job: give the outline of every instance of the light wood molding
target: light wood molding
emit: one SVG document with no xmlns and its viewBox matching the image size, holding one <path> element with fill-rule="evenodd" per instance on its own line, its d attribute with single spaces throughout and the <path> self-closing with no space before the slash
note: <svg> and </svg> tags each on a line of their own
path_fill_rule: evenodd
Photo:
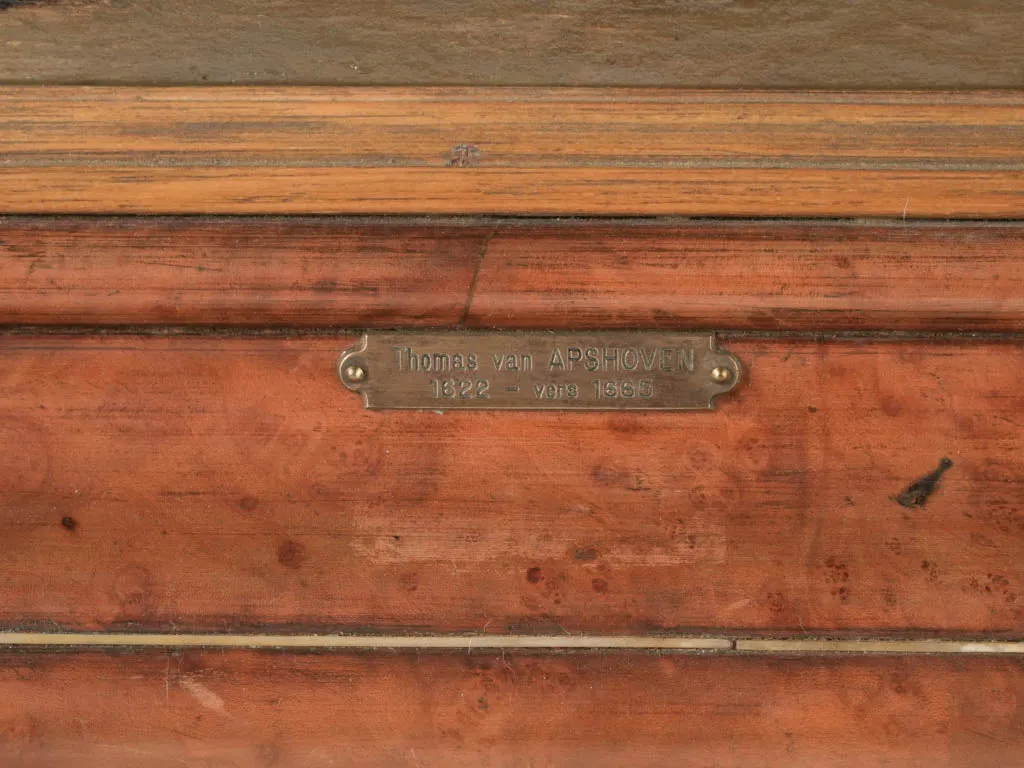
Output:
<svg viewBox="0 0 1024 768">
<path fill-rule="evenodd" d="M 0 89 L 0 213 L 28 213 L 423 214 L 774 216 L 926 218 L 1024 218 L 1024 94 L 1020 92 L 777 92 L 640 89 L 218 87 L 125 88 L 12 86 Z"/>
</svg>

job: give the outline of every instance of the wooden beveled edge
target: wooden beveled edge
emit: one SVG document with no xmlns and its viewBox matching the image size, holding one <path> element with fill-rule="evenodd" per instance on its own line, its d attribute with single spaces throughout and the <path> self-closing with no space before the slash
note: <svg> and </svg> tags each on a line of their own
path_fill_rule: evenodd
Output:
<svg viewBox="0 0 1024 768">
<path fill-rule="evenodd" d="M 398 635 L 262 635 L 80 633 L 0 632 L 0 647 L 224 648 L 329 650 L 334 649 L 386 650 L 391 649 L 442 650 L 644 650 L 736 652 L 754 654 L 821 653 L 904 654 L 1024 654 L 1024 642 L 938 639 L 916 640 L 874 639 L 844 640 L 814 639 L 740 639 L 728 637 L 560 635 L 544 636 L 490 635 L 486 636 L 449 635 L 410 636 Z"/>
<path fill-rule="evenodd" d="M 669 89 L 218 87 L 86 87 L 0 86 L 0 213 L 263 214 L 465 214 L 632 216 L 841 217 L 1004 219 L 1024 218 L 1024 154 L 1019 136 L 1024 119 L 1024 91 L 938 92 L 834 92 L 706 91 Z"/>
<path fill-rule="evenodd" d="M 627 329 L 751 331 L 1024 332 L 1024 222 L 747 221 L 663 219 L 597 220 L 521 220 L 505 218 L 307 217 L 0 217 L 0 326 L 38 332 L 160 328 L 160 333 L 189 329 L 209 334 L 217 328 L 301 334 L 329 328 Z"/>
</svg>

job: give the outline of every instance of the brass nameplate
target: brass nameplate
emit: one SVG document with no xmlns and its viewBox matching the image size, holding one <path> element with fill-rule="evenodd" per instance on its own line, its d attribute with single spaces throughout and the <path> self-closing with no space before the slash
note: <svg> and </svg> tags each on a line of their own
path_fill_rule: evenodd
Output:
<svg viewBox="0 0 1024 768">
<path fill-rule="evenodd" d="M 717 347 L 712 334 L 632 331 L 581 332 L 389 332 L 366 333 L 359 346 L 343 352 L 338 368 L 343 385 L 363 395 L 366 408 L 375 409 L 630 410 L 713 410 L 715 397 L 734 389 L 743 372 L 738 359 Z"/>
</svg>

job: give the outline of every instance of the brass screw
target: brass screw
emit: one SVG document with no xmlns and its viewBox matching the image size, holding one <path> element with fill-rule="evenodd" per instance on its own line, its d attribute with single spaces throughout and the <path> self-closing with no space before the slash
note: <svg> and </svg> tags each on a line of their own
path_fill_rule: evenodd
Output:
<svg viewBox="0 0 1024 768">
<path fill-rule="evenodd" d="M 349 365 L 344 372 L 346 379 L 355 382 L 360 382 L 364 380 L 366 376 L 366 372 L 365 369 L 357 365 Z"/>
<path fill-rule="evenodd" d="M 711 375 L 712 379 L 717 383 L 723 384 L 728 382 L 732 377 L 732 372 L 729 368 L 723 367 L 717 367 L 712 370 Z"/>
</svg>

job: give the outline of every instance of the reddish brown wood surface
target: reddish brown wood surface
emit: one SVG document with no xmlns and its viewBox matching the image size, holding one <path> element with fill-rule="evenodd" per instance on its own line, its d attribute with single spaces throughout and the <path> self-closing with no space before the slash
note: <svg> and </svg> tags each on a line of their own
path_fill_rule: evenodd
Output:
<svg viewBox="0 0 1024 768">
<path fill-rule="evenodd" d="M 806 223 L 568 222 L 517 222 L 509 220 L 261 219 L 158 219 L 16 218 L 0 219 L 0 323 L 87 325 L 200 324 L 384 327 L 417 325 L 491 327 L 646 327 L 650 328 L 952 330 L 1024 331 L 1024 228 L 1020 225 L 837 225 Z"/>
<path fill-rule="evenodd" d="M 462 413 L 370 412 L 337 382 L 334 366 L 348 339 L 3 337 L 0 347 L 0 442 L 7 447 L 0 471 L 0 624 L 7 627 L 318 631 L 332 629 L 619 633 L 670 630 L 1024 635 L 1024 448 L 1022 431 L 1024 348 L 1014 343 L 724 339 L 748 368 L 748 380 L 711 413 Z M 904 507 L 895 498 L 947 457 L 954 463 L 923 505 Z"/>
<path fill-rule="evenodd" d="M 1024 218 L 1023 92 L 809 92 L 592 89 L 220 87 L 186 88 L 0 87 L 0 213 L 263 214 L 403 214 L 776 216 L 1001 219 Z"/>
<path fill-rule="evenodd" d="M 477 326 L 671 328 L 946 330 L 1024 330 L 1024 229 L 1018 225 L 941 225 L 845 226 L 787 223 L 648 224 L 639 226 L 619 223 L 537 227 L 517 226 L 498 228 L 479 272 L 468 322 Z"/>
<path fill-rule="evenodd" d="M 332 221 L 272 219 L 206 222 L 187 219 L 15 219 L 0 219 L 0 323 L 133 325 L 137 324 L 336 325 L 372 326 L 452 325 L 463 321 L 471 282 L 492 223 L 337 220 Z"/>
<path fill-rule="evenodd" d="M 1024 693 L 1024 661 L 1016 658 L 884 657 L 774 658 L 636 654 L 529 655 L 525 654 L 293 654 L 236 651 L 199 653 L 0 653 L 0 757 L 7 766 L 106 768 L 230 765 L 318 768 L 322 766 L 684 766 L 834 768 L 873 765 L 967 768 L 1016 765 L 1024 748 L 1024 727 L 1019 702 Z"/>
</svg>

